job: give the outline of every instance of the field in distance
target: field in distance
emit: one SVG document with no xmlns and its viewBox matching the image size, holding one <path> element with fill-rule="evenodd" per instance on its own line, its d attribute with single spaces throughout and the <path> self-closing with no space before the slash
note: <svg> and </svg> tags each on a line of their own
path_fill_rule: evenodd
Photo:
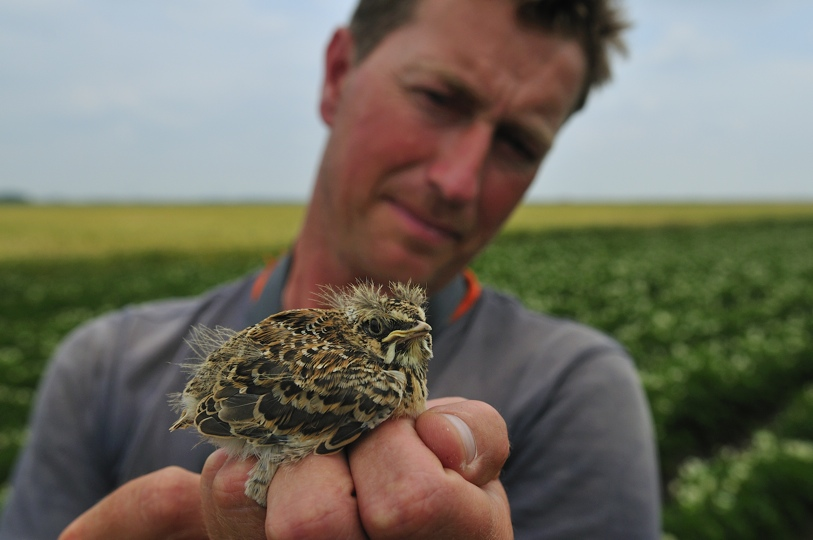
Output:
<svg viewBox="0 0 813 540">
<path fill-rule="evenodd" d="M 0 260 L 22 260 L 105 256 L 129 253 L 158 252 L 214 252 L 238 250 L 271 250 L 283 248 L 294 239 L 304 215 L 304 206 L 285 204 L 240 205 L 25 205 L 0 207 Z M 700 224 L 763 219 L 778 219 L 813 216 L 813 202 L 797 204 L 526 204 L 520 207 L 508 223 L 507 230 L 532 230 L 600 226 L 653 226 L 671 224 Z"/>
</svg>

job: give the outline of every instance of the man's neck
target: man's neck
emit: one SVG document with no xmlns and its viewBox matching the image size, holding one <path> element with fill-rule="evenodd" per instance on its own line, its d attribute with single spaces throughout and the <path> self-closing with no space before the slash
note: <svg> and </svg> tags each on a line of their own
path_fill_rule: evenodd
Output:
<svg viewBox="0 0 813 540">
<path fill-rule="evenodd" d="M 327 286 L 342 287 L 356 282 L 357 276 L 346 270 L 328 257 L 318 256 L 317 250 L 309 249 L 298 241 L 292 251 L 292 258 L 287 280 L 282 292 L 282 303 L 283 309 L 322 307 L 319 298 L 321 287 Z"/>
</svg>

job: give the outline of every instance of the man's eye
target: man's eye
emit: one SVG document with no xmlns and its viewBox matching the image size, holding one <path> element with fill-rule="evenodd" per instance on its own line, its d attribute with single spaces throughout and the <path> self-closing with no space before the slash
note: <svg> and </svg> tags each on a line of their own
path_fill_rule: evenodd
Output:
<svg viewBox="0 0 813 540">
<path fill-rule="evenodd" d="M 498 132 L 496 138 L 501 143 L 511 152 L 520 158 L 521 161 L 528 162 L 537 162 L 540 158 L 539 153 L 529 144 L 524 141 L 521 137 L 508 133 L 502 133 Z"/>
<path fill-rule="evenodd" d="M 475 110 L 476 104 L 464 94 L 446 89 L 440 89 L 429 86 L 425 86 L 416 88 L 417 101 L 427 114 L 431 115 L 434 120 L 444 121 L 461 119 L 471 117 Z"/>
<path fill-rule="evenodd" d="M 429 105 L 440 108 L 451 108 L 453 103 L 452 98 L 446 93 L 432 89 L 426 88 L 422 88 L 418 91 L 421 96 Z"/>
</svg>

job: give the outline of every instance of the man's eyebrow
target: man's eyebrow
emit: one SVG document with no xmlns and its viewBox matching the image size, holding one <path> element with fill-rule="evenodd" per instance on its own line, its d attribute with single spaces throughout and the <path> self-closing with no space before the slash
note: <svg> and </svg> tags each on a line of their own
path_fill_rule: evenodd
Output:
<svg viewBox="0 0 813 540">
<path fill-rule="evenodd" d="M 406 75 L 423 75 L 433 77 L 445 87 L 465 107 L 477 108 L 481 106 L 487 106 L 489 101 L 486 97 L 479 93 L 461 77 L 446 69 L 428 62 L 417 62 L 407 67 L 405 71 Z M 498 130 L 505 129 L 528 138 L 544 152 L 552 147 L 556 131 L 544 120 L 547 116 L 544 109 L 534 110 L 534 116 L 540 120 L 530 122 L 515 118 L 505 118 L 498 121 L 496 126 Z"/>
<path fill-rule="evenodd" d="M 439 82 L 446 86 L 446 89 L 465 102 L 472 105 L 482 105 L 487 104 L 487 99 L 482 95 L 475 91 L 473 87 L 462 78 L 450 71 L 440 66 L 435 65 L 429 62 L 417 62 L 407 67 L 405 71 L 407 75 L 421 75 L 434 77 Z"/>
</svg>

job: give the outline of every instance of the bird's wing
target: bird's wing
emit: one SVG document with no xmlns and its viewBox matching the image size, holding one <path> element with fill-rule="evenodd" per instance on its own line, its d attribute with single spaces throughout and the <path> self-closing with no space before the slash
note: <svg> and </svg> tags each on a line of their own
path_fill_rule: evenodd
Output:
<svg viewBox="0 0 813 540">
<path fill-rule="evenodd" d="M 330 320 L 325 320 L 323 312 L 302 309 L 301 312 L 283 312 L 231 338 L 230 345 L 213 354 L 232 354 L 227 351 L 242 351 L 239 361 L 225 361 L 210 395 L 199 403 L 195 422 L 202 433 L 216 437 L 236 437 L 250 440 L 253 444 L 297 446 L 315 449 L 319 453 L 331 453 L 337 451 L 388 418 L 401 401 L 406 383 L 403 373 L 386 369 L 365 351 L 341 341 Z"/>
</svg>

